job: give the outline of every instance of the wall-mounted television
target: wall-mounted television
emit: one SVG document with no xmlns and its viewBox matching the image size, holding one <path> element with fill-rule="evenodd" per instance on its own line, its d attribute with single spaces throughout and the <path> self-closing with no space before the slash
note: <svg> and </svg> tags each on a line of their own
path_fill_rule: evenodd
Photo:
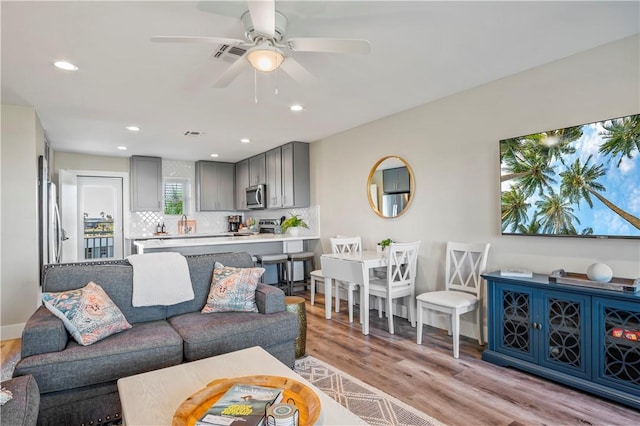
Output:
<svg viewBox="0 0 640 426">
<path fill-rule="evenodd" d="M 526 235 L 613 238 L 640 238 L 640 114 L 638 114 L 500 140 L 501 226 L 503 235 Z"/>
</svg>

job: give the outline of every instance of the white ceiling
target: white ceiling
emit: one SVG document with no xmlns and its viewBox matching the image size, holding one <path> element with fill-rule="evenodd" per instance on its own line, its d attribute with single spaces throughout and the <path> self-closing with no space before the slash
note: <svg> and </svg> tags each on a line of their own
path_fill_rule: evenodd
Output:
<svg viewBox="0 0 640 426">
<path fill-rule="evenodd" d="M 240 17 L 247 8 L 246 2 L 132 1 L 11 2 L 1 1 L 1 52 L 2 104 L 35 106 L 50 144 L 55 150 L 117 156 L 152 155 L 184 160 L 210 159 L 210 153 L 220 154 L 217 160 L 234 162 L 292 140 L 312 142 L 362 124 L 640 32 L 640 3 L 636 1 L 497 2 L 373 1 L 277 1 L 275 7 L 289 19 L 286 37 L 366 38 L 372 44 L 369 56 L 298 52 L 291 55 L 318 79 L 316 83 L 295 81 L 282 71 L 257 77 L 257 105 L 254 101 L 254 72 L 245 71 L 224 90 L 210 86 L 230 64 L 210 58 L 214 45 L 151 43 L 151 35 L 190 35 L 244 38 Z M 50 64 L 57 59 L 66 59 L 81 67 L 76 73 L 58 71 Z M 287 109 L 291 103 L 301 103 L 306 110 L 295 114 Z M 143 128 L 138 134 L 124 130 L 131 123 Z M 205 136 L 183 136 L 186 131 L 205 132 Z M 253 139 L 251 144 L 240 144 L 242 136 Z M 119 145 L 128 146 L 128 151 L 117 151 Z"/>
</svg>

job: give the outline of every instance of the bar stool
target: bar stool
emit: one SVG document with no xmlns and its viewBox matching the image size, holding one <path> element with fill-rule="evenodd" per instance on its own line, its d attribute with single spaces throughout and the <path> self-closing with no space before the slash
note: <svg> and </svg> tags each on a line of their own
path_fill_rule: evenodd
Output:
<svg viewBox="0 0 640 426">
<path fill-rule="evenodd" d="M 288 258 L 287 254 L 281 253 L 277 253 L 273 254 L 269 254 L 255 255 L 258 265 L 266 269 L 267 265 L 276 265 L 278 272 L 277 277 L 278 275 L 276 286 L 279 288 L 284 289 L 285 293 L 290 294 L 289 290 L 288 273 Z"/>
<path fill-rule="evenodd" d="M 314 264 L 315 262 L 315 256 L 313 252 L 297 252 L 297 253 L 288 253 L 288 272 L 290 295 L 293 291 L 293 287 L 297 284 L 306 286 L 311 284 L 311 272 L 315 270 Z M 294 277 L 294 262 L 303 262 L 303 275 L 302 280 L 296 281 Z"/>
</svg>

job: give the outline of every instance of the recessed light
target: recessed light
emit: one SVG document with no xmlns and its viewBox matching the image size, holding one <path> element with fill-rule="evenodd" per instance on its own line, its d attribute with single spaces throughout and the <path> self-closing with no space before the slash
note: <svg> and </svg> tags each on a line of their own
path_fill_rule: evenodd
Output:
<svg viewBox="0 0 640 426">
<path fill-rule="evenodd" d="M 304 110 L 302 109 L 304 108 L 300 105 L 292 105 L 291 107 L 290 105 L 290 110 L 296 112 Z"/>
<path fill-rule="evenodd" d="M 210 157 L 216 158 L 220 156 L 217 154 L 210 154 Z"/>
<path fill-rule="evenodd" d="M 127 126 L 126 129 L 133 132 L 137 132 L 141 130 L 140 129 L 138 126 Z"/>
<path fill-rule="evenodd" d="M 127 147 L 125 146 L 118 146 L 117 149 L 120 150 L 127 150 Z"/>
<path fill-rule="evenodd" d="M 78 66 L 74 64 L 67 61 L 55 61 L 53 65 L 57 68 L 62 70 L 69 71 L 76 71 L 80 68 Z"/>
<path fill-rule="evenodd" d="M 239 141 L 241 141 L 241 143 L 247 143 L 251 142 L 251 139 L 247 138 L 243 138 Z"/>
</svg>

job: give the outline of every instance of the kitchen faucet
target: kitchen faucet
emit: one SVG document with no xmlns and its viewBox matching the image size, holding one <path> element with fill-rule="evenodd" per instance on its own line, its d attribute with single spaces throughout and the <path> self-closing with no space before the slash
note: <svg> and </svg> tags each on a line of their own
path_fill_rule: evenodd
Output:
<svg viewBox="0 0 640 426">
<path fill-rule="evenodd" d="M 188 226 L 187 218 L 186 214 L 183 214 L 181 217 L 182 227 L 184 235 L 185 234 L 189 233 L 189 229 L 190 230 Z"/>
</svg>

